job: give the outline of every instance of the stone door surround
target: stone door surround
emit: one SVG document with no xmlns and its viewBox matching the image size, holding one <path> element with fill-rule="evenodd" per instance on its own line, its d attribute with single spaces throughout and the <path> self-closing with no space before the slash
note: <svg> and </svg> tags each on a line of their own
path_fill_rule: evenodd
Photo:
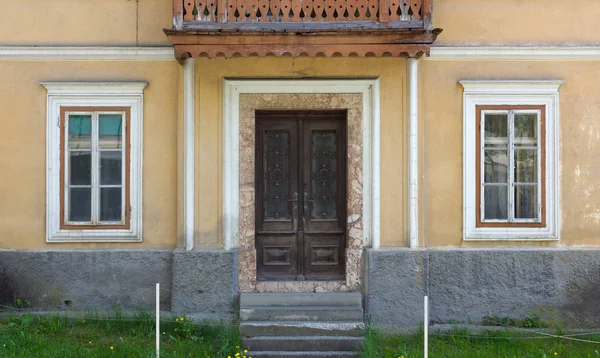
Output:
<svg viewBox="0 0 600 358">
<path fill-rule="evenodd" d="M 231 81 L 237 83 L 225 83 L 224 118 L 224 187 L 223 191 L 224 209 L 224 245 L 226 249 L 238 247 L 238 282 L 240 292 L 305 292 L 350 291 L 360 290 L 363 280 L 363 248 L 370 245 L 374 231 L 379 232 L 379 201 L 373 202 L 373 193 L 372 182 L 376 179 L 378 192 L 379 176 L 365 175 L 365 168 L 372 168 L 367 164 L 372 163 L 371 150 L 364 151 L 365 143 L 372 145 L 371 128 L 373 114 L 371 105 L 373 85 L 378 85 L 377 80 L 361 80 L 370 84 L 362 83 L 364 90 L 349 91 L 345 93 L 317 93 L 318 86 L 309 93 L 286 93 L 285 88 L 277 93 L 269 93 L 268 89 L 262 93 L 261 89 L 270 86 L 259 86 L 253 91 L 242 92 L 235 85 L 243 85 L 245 81 Z M 343 109 L 347 110 L 347 134 L 348 138 L 347 167 L 347 224 L 346 281 L 280 281 L 256 282 L 255 214 L 255 110 L 299 110 L 316 110 Z M 237 133 L 239 148 L 227 144 L 228 137 L 234 139 Z M 237 165 L 237 183 L 230 177 L 226 178 Z M 345 81 L 337 81 L 318 81 L 320 84 Z M 309 82 L 313 81 L 287 81 L 282 82 Z M 277 91 L 277 87 L 270 87 L 271 91 Z M 376 118 L 377 125 L 379 120 L 377 109 Z M 267 80 L 251 82 L 273 82 Z M 369 183 L 365 188 L 365 177 Z M 374 210 L 377 214 L 376 220 L 373 215 Z M 369 111 L 365 119 L 365 109 Z"/>
</svg>

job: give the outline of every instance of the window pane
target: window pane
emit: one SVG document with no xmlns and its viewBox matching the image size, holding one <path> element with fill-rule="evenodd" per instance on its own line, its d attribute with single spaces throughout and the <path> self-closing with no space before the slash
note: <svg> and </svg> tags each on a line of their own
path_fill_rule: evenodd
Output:
<svg viewBox="0 0 600 358">
<path fill-rule="evenodd" d="M 100 114 L 98 118 L 99 120 L 99 144 L 100 148 L 105 149 L 117 149 L 121 148 L 122 144 L 122 114 Z"/>
<path fill-rule="evenodd" d="M 316 219 L 333 219 L 337 218 L 337 210 L 336 206 L 337 196 L 337 150 L 336 146 L 337 140 L 335 132 L 327 131 L 312 131 L 312 159 L 311 174 L 313 182 L 312 186 L 313 190 L 314 202 L 312 208 L 311 218 Z"/>
<path fill-rule="evenodd" d="M 526 219 L 537 218 L 538 213 L 537 212 L 537 185 L 515 185 L 515 218 L 520 219 Z"/>
<path fill-rule="evenodd" d="M 91 149 L 91 115 L 68 115 L 68 148 L 73 149 Z"/>
<path fill-rule="evenodd" d="M 503 147 L 508 145 L 508 114 L 485 114 L 485 122 L 484 126 L 485 138 L 485 146 L 501 146 Z"/>
<path fill-rule="evenodd" d="M 69 205 L 69 222 L 91 222 L 91 188 L 70 188 Z"/>
<path fill-rule="evenodd" d="M 515 182 L 537 182 L 537 169 L 538 165 L 537 158 L 537 149 L 515 149 L 514 153 L 515 157 L 514 164 L 515 162 Z"/>
<path fill-rule="evenodd" d="M 508 183 L 508 154 L 507 150 L 484 150 L 484 161 L 485 169 L 484 179 L 485 183 Z"/>
<path fill-rule="evenodd" d="M 507 206 L 508 198 L 508 185 L 496 185 L 490 186 L 486 185 L 484 188 L 484 204 L 485 202 L 484 220 L 508 220 L 508 210 Z"/>
<path fill-rule="evenodd" d="M 279 131 L 264 131 L 264 138 L 263 157 L 264 159 L 265 173 L 263 185 L 264 187 L 264 215 L 265 219 L 287 219 L 291 218 L 291 206 L 289 202 L 291 186 L 290 177 L 291 166 L 290 151 L 290 132 L 281 130 Z"/>
<path fill-rule="evenodd" d="M 537 114 L 533 113 L 527 114 L 519 113 L 515 113 L 514 124 L 514 134 L 515 146 L 537 146 Z"/>
<path fill-rule="evenodd" d="M 100 151 L 100 185 L 120 185 L 122 181 L 122 153 L 119 151 Z"/>
<path fill-rule="evenodd" d="M 122 217 L 121 189 L 121 188 L 100 188 L 100 221 L 121 221 Z"/>
<path fill-rule="evenodd" d="M 80 151 L 70 151 L 69 154 L 70 160 L 69 164 L 70 176 L 70 185 L 91 185 L 91 152 L 87 151 L 86 152 Z"/>
</svg>

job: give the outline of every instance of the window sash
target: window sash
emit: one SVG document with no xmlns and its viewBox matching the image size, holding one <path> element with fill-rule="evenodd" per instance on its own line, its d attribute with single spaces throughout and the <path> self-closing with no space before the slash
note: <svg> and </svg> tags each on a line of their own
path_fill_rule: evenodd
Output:
<svg viewBox="0 0 600 358">
<path fill-rule="evenodd" d="M 61 228 L 100 229 L 129 228 L 129 222 L 129 162 L 129 108 L 106 108 L 63 108 L 62 113 L 62 124 L 61 167 L 61 186 L 63 193 L 61 202 L 62 214 Z M 91 115 L 91 149 L 69 149 L 69 120 L 72 115 Z M 100 148 L 99 123 L 100 115 L 119 115 L 121 119 L 121 131 L 120 135 L 121 149 L 112 149 Z M 74 151 L 86 151 L 91 153 L 91 185 L 71 185 L 70 180 L 70 153 Z M 91 217 L 89 222 L 69 221 L 71 210 L 70 202 L 71 188 L 91 188 L 91 194 L 90 207 Z M 101 172 L 100 155 L 104 152 L 119 152 L 121 156 L 121 177 L 120 184 L 100 184 L 100 170 Z M 114 221 L 101 221 L 101 192 L 102 188 L 121 188 L 121 207 L 120 220 Z"/>
<path fill-rule="evenodd" d="M 545 111 L 543 107 L 531 106 L 477 106 L 477 123 L 478 129 L 477 133 L 478 173 L 476 170 L 478 188 L 476 198 L 478 202 L 476 227 L 500 227 L 504 226 L 509 227 L 527 227 L 531 226 L 538 227 L 545 226 L 545 147 Z M 507 181 L 503 183 L 485 183 L 485 150 L 486 150 L 505 150 L 508 156 L 507 165 Z M 502 186 L 506 187 L 507 219 L 487 219 L 485 215 L 486 208 L 485 195 L 485 188 Z M 536 182 L 516 182 L 515 173 L 515 150 L 536 150 Z M 515 116 L 519 114 L 535 114 L 537 135 L 534 145 L 526 145 L 516 146 L 515 133 Z M 516 218 L 517 203 L 515 202 L 516 186 L 536 186 L 536 218 Z M 507 138 L 494 138 L 486 141 L 485 134 L 485 120 L 487 115 L 500 114 L 507 115 Z M 499 146 L 493 146 L 485 145 L 488 141 Z M 520 141 L 524 144 L 529 144 L 525 142 Z"/>
</svg>

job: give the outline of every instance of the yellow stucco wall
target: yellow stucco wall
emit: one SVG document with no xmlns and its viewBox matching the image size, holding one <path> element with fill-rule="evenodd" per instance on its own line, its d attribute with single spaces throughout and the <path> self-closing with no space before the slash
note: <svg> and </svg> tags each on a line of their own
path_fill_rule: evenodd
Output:
<svg viewBox="0 0 600 358">
<path fill-rule="evenodd" d="M 172 0 L 101 0 L 97 1 L 83 0 L 4 0 L 0 13 L 0 45 L 47 45 L 51 46 L 72 45 L 148 45 L 169 45 L 168 40 L 161 29 L 172 27 Z"/>
<path fill-rule="evenodd" d="M 5 45 L 136 45 L 167 45 L 168 41 L 162 32 L 162 28 L 169 28 L 172 24 L 172 2 L 168 0 L 101 0 L 97 1 L 81 0 L 12 0 L 3 1 L 0 16 L 0 44 Z M 514 44 L 597 44 L 600 40 L 600 33 L 592 30 L 597 27 L 597 15 L 600 11 L 600 2 L 596 0 L 579 0 L 575 2 L 559 0 L 434 0 L 434 26 L 445 29 L 437 45 Z"/>
<path fill-rule="evenodd" d="M 2 175 L 0 182 L 0 248 L 46 248 L 59 249 L 77 247 L 176 247 L 177 139 L 178 101 L 181 73 L 180 67 L 175 61 L 167 62 L 16 62 L 0 61 L 0 107 L 2 111 L 0 115 L 0 171 Z M 143 228 L 144 242 L 137 244 L 45 244 L 46 192 L 46 90 L 40 85 L 40 81 L 121 81 L 143 80 L 150 82 L 144 93 L 144 149 L 143 178 Z"/>
<path fill-rule="evenodd" d="M 420 239 L 428 246 L 542 245 L 600 245 L 600 162 L 597 157 L 600 150 L 600 86 L 600 64 L 596 62 L 451 62 L 423 61 L 421 71 L 421 120 L 423 124 L 423 178 L 421 196 L 423 208 L 422 224 L 424 236 Z M 566 81 L 559 89 L 560 99 L 560 164 L 561 240 L 557 243 L 497 243 L 485 244 L 480 242 L 462 243 L 462 159 L 463 121 L 462 86 L 457 82 L 461 79 L 491 79 L 558 79 Z"/>
<path fill-rule="evenodd" d="M 434 13 L 433 18 L 434 26 L 444 30 L 435 45 L 525 45 L 544 44 L 595 45 L 600 42 L 600 32 L 594 30 L 598 28 L 597 16 L 600 12 L 600 1 L 594 0 L 578 0 L 574 1 L 552 0 L 434 0 Z"/>
<path fill-rule="evenodd" d="M 224 77 L 349 77 L 380 77 L 381 99 L 381 161 L 386 164 L 381 167 L 381 192 L 386 194 L 381 196 L 381 233 L 383 245 L 405 245 L 406 231 L 406 180 L 406 152 L 407 124 L 405 120 L 405 89 L 406 63 L 405 59 L 386 58 L 334 58 L 330 59 L 316 58 L 288 58 L 210 59 L 201 58 L 196 60 L 198 94 L 196 128 L 197 175 L 198 217 L 197 230 L 199 234 L 197 245 L 201 247 L 212 247 L 220 245 L 221 199 L 221 173 L 222 143 L 221 139 L 222 105 L 222 81 Z"/>
</svg>

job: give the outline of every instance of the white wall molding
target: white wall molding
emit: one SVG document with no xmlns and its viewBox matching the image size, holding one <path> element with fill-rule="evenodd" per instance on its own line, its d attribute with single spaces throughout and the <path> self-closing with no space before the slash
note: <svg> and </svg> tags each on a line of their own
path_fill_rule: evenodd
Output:
<svg viewBox="0 0 600 358">
<path fill-rule="evenodd" d="M 600 46 L 432 46 L 430 56 L 425 59 L 429 61 L 600 61 Z"/>
<path fill-rule="evenodd" d="M 107 61 L 175 61 L 174 52 L 173 47 L 119 47 L 109 46 L 105 47 L 99 46 L 88 47 L 66 46 L 57 47 L 39 46 L 0 46 L 0 61 Z"/>
<path fill-rule="evenodd" d="M 223 217 L 223 240 L 225 249 L 238 248 L 239 220 L 239 114 L 240 94 L 245 93 L 267 94 L 272 93 L 358 93 L 363 95 L 363 219 L 363 241 L 365 246 L 379 247 L 380 237 L 380 174 L 380 139 L 379 130 L 380 126 L 379 79 L 323 80 L 229 80 L 225 79 L 223 85 Z"/>
<path fill-rule="evenodd" d="M 458 82 L 464 87 L 463 98 L 463 240 L 468 241 L 497 241 L 502 240 L 525 241 L 540 240 L 544 241 L 559 240 L 560 236 L 560 185 L 559 181 L 560 161 L 559 135 L 560 129 L 559 88 L 563 80 L 543 80 L 539 81 L 527 80 L 504 80 L 500 81 L 480 80 L 462 80 Z M 477 105 L 531 105 L 544 106 L 546 113 L 546 160 L 545 164 L 546 196 L 546 226 L 533 228 L 519 227 L 476 227 L 476 210 L 481 209 L 476 197 L 476 177 L 482 173 L 476 173 L 476 137 L 480 134 L 476 133 L 477 111 Z"/>
<path fill-rule="evenodd" d="M 46 138 L 46 242 L 142 242 L 142 183 L 143 139 L 143 92 L 148 83 L 144 81 L 132 82 L 41 82 L 47 91 Z M 60 163 L 61 127 L 59 127 L 61 108 L 65 106 L 72 107 L 130 107 L 130 188 L 130 214 L 131 220 L 129 229 L 106 229 L 92 230 L 60 229 L 60 206 L 61 196 Z"/>
</svg>

